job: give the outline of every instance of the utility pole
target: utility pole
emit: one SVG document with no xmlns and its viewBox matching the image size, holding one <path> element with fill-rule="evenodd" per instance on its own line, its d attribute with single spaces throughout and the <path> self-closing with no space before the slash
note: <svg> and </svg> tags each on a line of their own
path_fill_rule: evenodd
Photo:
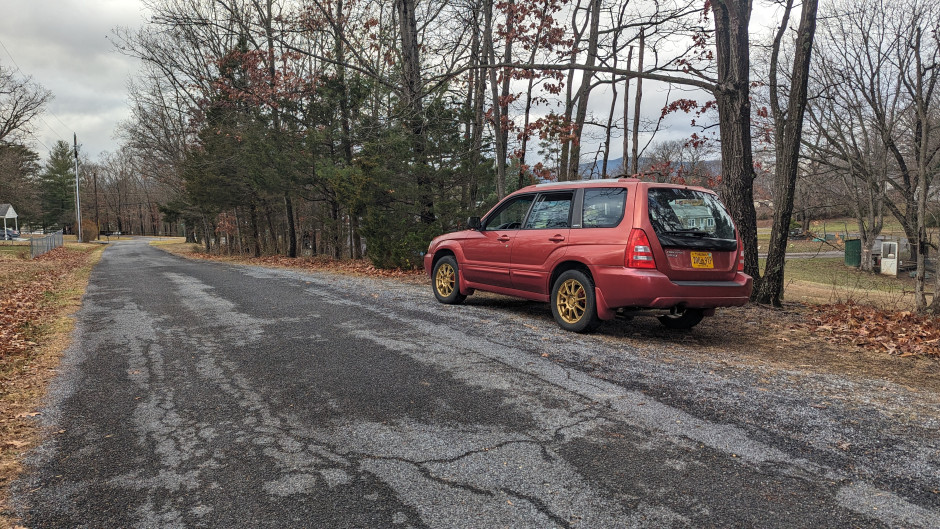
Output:
<svg viewBox="0 0 940 529">
<path fill-rule="evenodd" d="M 97 232 L 95 238 L 96 240 L 100 240 L 100 233 L 99 210 L 99 202 L 97 184 L 97 176 L 98 170 L 96 166 L 93 173 L 95 204 L 95 223 Z"/>
<path fill-rule="evenodd" d="M 73 133 L 74 145 L 75 173 L 75 190 L 76 212 L 76 218 L 78 242 L 82 242 L 81 210 L 80 209 L 79 183 L 78 162 L 78 155 L 77 134 Z"/>
</svg>

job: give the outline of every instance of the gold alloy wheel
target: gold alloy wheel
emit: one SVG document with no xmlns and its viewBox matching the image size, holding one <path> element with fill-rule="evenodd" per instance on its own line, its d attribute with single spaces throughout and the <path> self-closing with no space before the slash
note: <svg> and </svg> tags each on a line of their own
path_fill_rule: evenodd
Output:
<svg viewBox="0 0 940 529">
<path fill-rule="evenodd" d="M 439 295 L 445 298 L 449 297 L 454 291 L 456 280 L 456 273 L 454 267 L 447 263 L 443 263 L 438 269 L 435 280 L 436 288 Z"/>
<path fill-rule="evenodd" d="M 581 283 L 574 279 L 568 279 L 559 288 L 556 298 L 556 304 L 560 318 L 569 324 L 575 324 L 581 320 L 586 310 L 587 304 L 587 298 L 585 289 Z"/>
</svg>

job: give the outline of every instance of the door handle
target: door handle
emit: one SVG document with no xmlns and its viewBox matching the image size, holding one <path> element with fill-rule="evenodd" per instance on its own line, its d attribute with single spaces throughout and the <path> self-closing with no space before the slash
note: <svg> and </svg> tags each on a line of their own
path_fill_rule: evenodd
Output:
<svg viewBox="0 0 940 529">
<path fill-rule="evenodd" d="M 555 242 L 561 242 L 565 240 L 565 237 L 560 234 L 557 234 L 549 238 L 550 241 Z"/>
<path fill-rule="evenodd" d="M 510 241 L 510 237 L 505 235 L 501 235 L 495 239 L 498 241 L 501 242 L 506 242 Z"/>
</svg>

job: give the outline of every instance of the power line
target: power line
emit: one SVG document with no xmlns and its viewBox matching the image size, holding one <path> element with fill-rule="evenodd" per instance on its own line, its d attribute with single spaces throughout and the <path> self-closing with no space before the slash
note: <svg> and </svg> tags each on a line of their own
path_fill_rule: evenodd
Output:
<svg viewBox="0 0 940 529">
<path fill-rule="evenodd" d="M 5 45 L 1 39 L 0 41 L 0 47 L 2 47 L 13 64 L 17 72 L 23 75 L 27 75 L 18 64 L 12 54 Z M 46 126 L 51 131 L 63 141 L 66 141 L 64 137 L 54 128 L 40 115 L 39 118 Z M 72 129 L 62 121 L 55 113 L 50 110 L 47 110 L 48 114 L 52 115 L 60 124 L 68 130 Z"/>
<path fill-rule="evenodd" d="M 40 139 L 38 135 L 30 131 L 27 131 L 27 134 L 32 137 L 32 139 L 39 143 L 41 145 L 45 148 L 47 152 L 51 152 L 53 150 L 50 148 Z"/>
<path fill-rule="evenodd" d="M 6 47 L 4 43 L 0 39 L 0 47 L 2 47 L 9 57 L 16 68 L 16 70 L 22 73 L 22 71 L 12 55 Z"/>
</svg>

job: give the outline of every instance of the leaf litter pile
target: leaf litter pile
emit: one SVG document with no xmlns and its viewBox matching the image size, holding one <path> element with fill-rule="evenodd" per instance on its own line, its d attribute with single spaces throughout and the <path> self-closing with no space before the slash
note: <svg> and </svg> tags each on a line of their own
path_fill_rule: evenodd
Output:
<svg viewBox="0 0 940 529">
<path fill-rule="evenodd" d="M 81 268 L 88 259 L 87 253 L 62 247 L 29 261 L 17 260 L 5 260 L 0 263 L 0 275 L 4 285 L 0 292 L 0 358 L 6 358 L 12 355 L 20 354 L 37 345 L 37 327 L 57 309 L 54 304 L 46 302 L 49 295 L 56 290 L 63 279 L 75 270 Z M 26 262 L 31 270 L 27 272 L 23 269 Z"/>
<path fill-rule="evenodd" d="M 164 247 L 174 253 L 179 253 L 188 257 L 195 257 L 203 259 L 226 261 L 234 261 L 247 264 L 287 268 L 296 268 L 317 271 L 326 271 L 351 275 L 396 279 L 411 282 L 424 282 L 428 280 L 423 270 L 413 269 L 381 269 L 376 267 L 367 260 L 338 260 L 323 256 L 290 258 L 283 256 L 244 257 L 209 254 L 200 251 L 190 252 L 184 252 Z"/>
<path fill-rule="evenodd" d="M 921 315 L 906 311 L 901 312 L 880 310 L 869 306 L 854 304 L 842 304 L 838 305 L 825 305 L 814 308 L 810 321 L 810 328 L 813 332 L 826 337 L 835 343 L 853 345 L 901 357 L 922 356 L 940 357 L 940 320 L 933 316 Z"/>
</svg>

